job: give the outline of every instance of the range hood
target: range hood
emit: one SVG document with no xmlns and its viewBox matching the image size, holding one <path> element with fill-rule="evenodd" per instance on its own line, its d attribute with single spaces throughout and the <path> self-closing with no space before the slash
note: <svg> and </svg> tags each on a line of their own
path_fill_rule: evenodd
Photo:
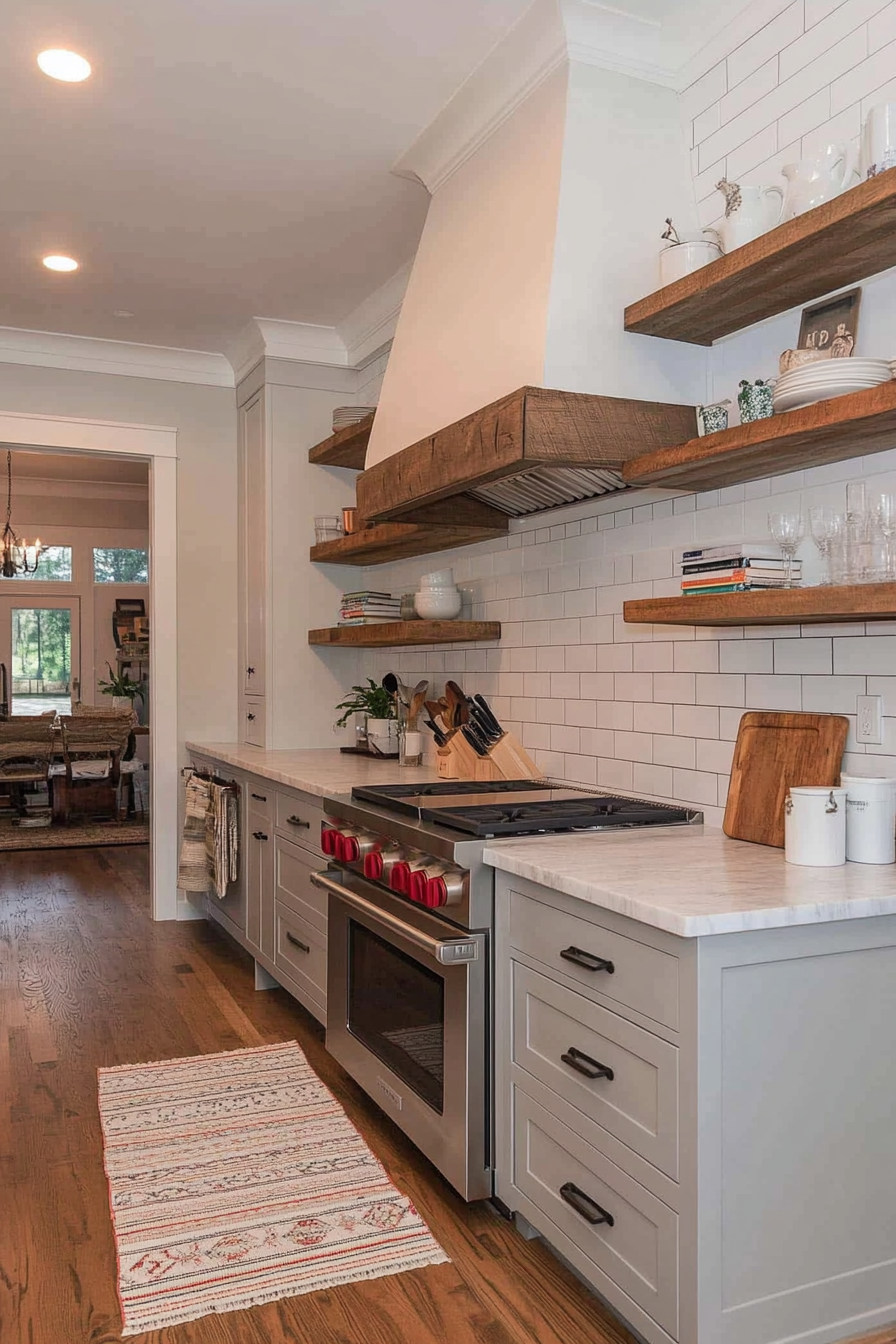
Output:
<svg viewBox="0 0 896 1344">
<path fill-rule="evenodd" d="M 654 448 L 673 446 L 696 436 L 696 412 L 692 406 L 577 393 L 525 386 L 372 466 L 358 477 L 358 511 L 370 521 L 454 522 L 485 526 L 501 517 L 528 515 L 627 488 L 620 473 L 625 462 Z"/>
</svg>

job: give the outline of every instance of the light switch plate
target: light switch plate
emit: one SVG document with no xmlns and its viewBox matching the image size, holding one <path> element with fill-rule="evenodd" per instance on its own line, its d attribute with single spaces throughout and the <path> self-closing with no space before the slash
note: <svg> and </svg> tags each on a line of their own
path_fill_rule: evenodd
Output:
<svg viewBox="0 0 896 1344">
<path fill-rule="evenodd" d="M 857 695 L 857 720 L 856 739 L 858 743 L 880 745 L 882 741 L 882 697 L 878 695 Z"/>
</svg>

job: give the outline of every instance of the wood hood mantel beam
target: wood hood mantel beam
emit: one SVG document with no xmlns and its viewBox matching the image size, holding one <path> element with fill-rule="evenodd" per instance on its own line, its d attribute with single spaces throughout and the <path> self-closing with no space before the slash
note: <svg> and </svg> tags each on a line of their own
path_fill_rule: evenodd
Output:
<svg viewBox="0 0 896 1344">
<path fill-rule="evenodd" d="M 471 489 L 531 470 L 554 467 L 595 468 L 619 472 L 626 461 L 653 449 L 668 447 L 694 437 L 697 427 L 694 407 L 529 387 L 523 387 L 367 469 L 358 479 L 358 509 L 370 521 L 402 520 L 423 522 L 434 519 L 482 527 L 506 515 L 466 493 Z"/>
</svg>

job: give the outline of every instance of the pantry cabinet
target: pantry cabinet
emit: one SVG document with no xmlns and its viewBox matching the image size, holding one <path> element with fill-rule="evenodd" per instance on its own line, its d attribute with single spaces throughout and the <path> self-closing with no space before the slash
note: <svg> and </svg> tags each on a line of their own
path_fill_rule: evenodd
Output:
<svg viewBox="0 0 896 1344">
<path fill-rule="evenodd" d="M 678 937 L 520 878 L 496 875 L 496 1192 L 526 1235 L 540 1234 L 648 1344 L 774 1344 L 793 1337 L 824 1344 L 856 1336 L 893 1319 L 896 1291 L 892 1212 L 896 1204 L 896 1167 L 892 1159 L 892 1116 L 896 1111 L 896 916 L 886 916 L 693 938 Z"/>
</svg>

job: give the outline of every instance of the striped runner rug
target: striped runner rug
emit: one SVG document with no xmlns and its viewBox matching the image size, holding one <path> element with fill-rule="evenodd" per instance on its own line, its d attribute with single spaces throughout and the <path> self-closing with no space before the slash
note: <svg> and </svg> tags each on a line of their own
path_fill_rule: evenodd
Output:
<svg viewBox="0 0 896 1344">
<path fill-rule="evenodd" d="M 124 1336 L 160 1329 L 213 1313 L 222 1313 L 359 1280 L 375 1278 L 448 1261 L 409 1199 L 396 1189 L 335 1098 L 313 1072 L 295 1041 L 217 1054 L 99 1070 L 99 1102 L 117 1254 Z"/>
</svg>

